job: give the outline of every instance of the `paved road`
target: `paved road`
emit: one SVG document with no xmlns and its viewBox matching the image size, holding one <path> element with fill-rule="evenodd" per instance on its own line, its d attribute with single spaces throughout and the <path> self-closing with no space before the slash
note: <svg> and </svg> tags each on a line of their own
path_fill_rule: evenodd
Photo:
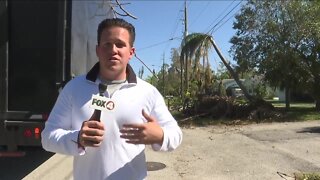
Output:
<svg viewBox="0 0 320 180">
<path fill-rule="evenodd" d="M 205 180 L 209 179 L 226 180 L 283 180 L 277 172 L 293 176 L 295 172 L 320 172 L 320 121 L 311 121 L 313 122 L 293 123 L 287 123 L 257 124 L 253 125 L 228 127 L 224 126 L 216 127 L 218 126 L 184 129 L 184 140 L 182 146 L 173 153 L 155 153 L 151 151 L 148 152 L 148 160 L 162 162 L 168 167 L 160 171 L 150 172 L 149 180 L 163 179 L 167 178 L 188 180 L 189 179 Z"/>
<path fill-rule="evenodd" d="M 295 172 L 320 172 L 320 121 L 310 121 L 308 122 L 286 123 L 257 124 L 242 126 L 218 126 L 183 128 L 184 138 L 182 145 L 175 152 L 153 152 L 149 147 L 146 150 L 148 165 L 148 180 L 168 179 L 199 180 L 215 179 L 220 180 L 278 180 L 283 180 L 278 173 L 283 173 L 293 177 Z M 71 167 L 72 161 L 71 157 L 60 155 L 55 155 L 24 178 L 30 180 L 42 178 L 43 179 L 72 179 L 71 172 Z"/>
</svg>

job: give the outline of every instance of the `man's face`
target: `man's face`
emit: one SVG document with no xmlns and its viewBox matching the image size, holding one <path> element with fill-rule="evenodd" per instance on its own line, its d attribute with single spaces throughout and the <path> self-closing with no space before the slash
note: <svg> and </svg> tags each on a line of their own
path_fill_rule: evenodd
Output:
<svg viewBox="0 0 320 180">
<path fill-rule="evenodd" d="M 122 80 L 126 78 L 126 67 L 129 61 L 134 54 L 134 48 L 129 44 L 130 38 L 129 32 L 125 29 L 120 27 L 112 27 L 103 30 L 101 36 L 100 40 L 100 44 L 96 48 L 96 53 L 99 59 L 100 65 L 100 75 L 104 78 L 108 80 Z"/>
</svg>

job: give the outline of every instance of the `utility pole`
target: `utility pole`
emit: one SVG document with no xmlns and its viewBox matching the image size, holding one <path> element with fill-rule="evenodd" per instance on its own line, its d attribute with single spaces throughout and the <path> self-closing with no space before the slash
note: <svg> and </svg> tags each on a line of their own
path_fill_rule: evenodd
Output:
<svg viewBox="0 0 320 180">
<path fill-rule="evenodd" d="M 183 65 L 185 64 L 185 75 L 186 83 L 185 81 L 186 85 L 186 90 L 188 90 L 188 75 L 187 77 L 188 69 L 188 63 L 187 58 L 185 55 L 185 59 L 184 59 L 180 62 L 181 68 L 180 76 L 181 79 L 180 92 L 181 90 L 180 95 L 181 93 L 182 97 L 184 97 L 183 86 L 184 85 L 183 80 L 183 68 L 184 70 Z M 188 34 L 187 25 L 187 1 L 185 0 L 184 5 L 184 22 L 183 20 L 184 24 L 184 37 L 185 39 Z M 183 63 L 184 60 L 185 63 Z"/>
<path fill-rule="evenodd" d="M 187 92 L 189 88 L 189 83 L 188 68 L 189 63 L 188 62 L 188 54 L 189 53 L 185 54 L 185 71 L 186 83 L 185 81 L 186 85 L 186 90 L 185 88 L 186 92 Z M 187 34 L 188 36 L 187 25 L 187 1 L 185 0 L 184 13 L 184 26 L 185 24 L 184 38 L 186 38 Z"/>
<path fill-rule="evenodd" d="M 165 98 L 165 53 L 163 54 L 163 58 L 162 73 L 163 87 L 163 95 Z"/>
<path fill-rule="evenodd" d="M 188 16 L 187 11 L 188 13 L 187 8 L 187 0 L 185 0 L 184 3 L 184 37 L 185 39 L 188 35 Z M 189 74 L 188 67 L 189 65 L 188 60 L 189 56 L 188 58 L 188 53 L 184 55 L 185 59 L 185 64 L 186 68 L 185 75 L 186 80 L 185 84 L 186 82 L 185 92 L 187 92 L 189 88 L 189 79 L 188 72 Z"/>
<path fill-rule="evenodd" d="M 185 38 L 188 34 L 187 25 L 187 1 L 185 0 L 184 15 L 184 23 L 185 27 L 184 28 L 184 36 Z"/>
</svg>

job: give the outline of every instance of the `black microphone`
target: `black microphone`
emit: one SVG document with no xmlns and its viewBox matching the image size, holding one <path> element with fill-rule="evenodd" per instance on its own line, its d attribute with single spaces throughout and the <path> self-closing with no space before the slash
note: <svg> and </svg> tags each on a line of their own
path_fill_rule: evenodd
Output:
<svg viewBox="0 0 320 180">
<path fill-rule="evenodd" d="M 95 109 L 92 115 L 89 119 L 91 121 L 99 121 L 100 123 L 101 110 L 97 109 Z M 100 83 L 98 87 L 99 89 L 99 94 L 102 98 L 104 95 L 105 90 L 106 92 L 107 86 L 106 84 L 105 84 Z"/>
</svg>

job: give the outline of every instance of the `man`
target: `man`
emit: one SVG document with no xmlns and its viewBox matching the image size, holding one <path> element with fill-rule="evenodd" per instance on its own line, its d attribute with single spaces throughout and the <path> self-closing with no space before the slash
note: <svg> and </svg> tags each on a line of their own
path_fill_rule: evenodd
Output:
<svg viewBox="0 0 320 180">
<path fill-rule="evenodd" d="M 85 75 L 77 77 L 68 82 L 60 94 L 45 126 L 45 128 L 42 132 L 42 146 L 48 151 L 70 155 L 74 155 L 74 179 L 82 179 L 86 180 L 91 179 L 117 179 L 121 180 L 128 179 L 145 179 L 147 175 L 144 149 L 146 144 L 150 144 L 155 151 L 169 151 L 178 147 L 182 140 L 182 133 L 177 123 L 169 112 L 161 95 L 155 87 L 137 77 L 128 63 L 134 54 L 135 50 L 133 46 L 135 38 L 135 28 L 129 23 L 122 19 L 117 18 L 113 19 L 105 19 L 99 24 L 96 51 L 99 62 Z M 107 89 L 103 94 L 111 105 L 101 111 L 101 118 L 95 121 L 89 120 L 94 110 L 90 105 L 92 105 L 91 96 L 99 94 L 98 86 L 100 83 L 107 84 Z"/>
</svg>

